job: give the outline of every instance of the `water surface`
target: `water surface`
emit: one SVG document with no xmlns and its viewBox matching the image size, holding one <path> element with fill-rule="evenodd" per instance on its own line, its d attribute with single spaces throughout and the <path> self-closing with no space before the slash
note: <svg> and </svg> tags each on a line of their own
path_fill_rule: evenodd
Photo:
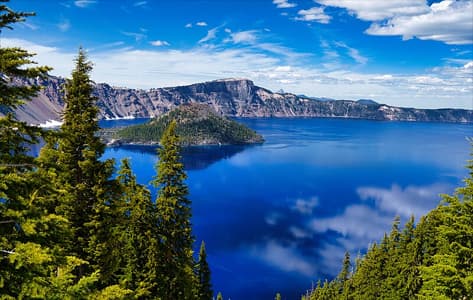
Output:
<svg viewBox="0 0 473 300">
<path fill-rule="evenodd" d="M 318 278 L 332 278 L 339 270 L 345 249 L 354 255 L 364 250 L 369 243 L 380 239 L 385 231 L 389 231 L 393 218 L 398 214 L 404 222 L 411 214 L 420 217 L 439 203 L 439 194 L 452 192 L 468 174 L 464 166 L 469 156 L 470 146 L 465 137 L 473 136 L 473 125 L 456 124 L 391 122 L 337 119 L 242 119 L 238 119 L 263 135 L 266 140 L 265 144 L 254 146 L 195 147 L 184 150 L 184 160 L 189 178 L 190 198 L 193 203 L 193 227 L 198 246 L 202 239 L 206 242 L 214 289 L 223 293 L 226 299 L 273 299 L 277 291 L 288 299 L 297 299 Z M 131 158 L 133 168 L 141 183 L 148 184 L 155 174 L 154 165 L 156 161 L 155 149 L 148 147 L 121 147 L 106 149 L 105 158 Z M 145 120 L 121 120 L 119 124 L 139 123 Z M 103 126 L 116 126 L 116 121 L 101 122 Z"/>
</svg>

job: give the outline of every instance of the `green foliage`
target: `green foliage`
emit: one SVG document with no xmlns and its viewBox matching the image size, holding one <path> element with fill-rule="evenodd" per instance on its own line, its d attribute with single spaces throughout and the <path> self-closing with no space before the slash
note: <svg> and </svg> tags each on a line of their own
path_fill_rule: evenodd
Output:
<svg viewBox="0 0 473 300">
<path fill-rule="evenodd" d="M 349 259 L 345 258 L 342 270 L 338 277 L 332 282 L 327 282 L 322 286 L 318 285 L 305 299 L 473 299 L 473 164 L 470 159 L 468 167 L 470 171 L 470 177 L 465 180 L 465 186 L 457 189 L 454 195 L 444 195 L 442 204 L 430 212 L 415 226 L 413 217 L 409 219 L 402 231 L 399 230 L 400 219 L 396 218 L 389 236 L 385 235 L 380 245 L 375 244 L 371 246 L 365 256 L 358 261 L 354 272 L 350 275 L 347 271 L 349 264 Z"/>
<path fill-rule="evenodd" d="M 65 84 L 65 101 L 66 105 L 63 116 L 63 123 L 58 134 L 57 139 L 50 142 L 39 159 L 48 172 L 56 173 L 53 183 L 61 198 L 57 210 L 67 218 L 71 224 L 72 233 L 67 248 L 71 254 L 89 262 L 89 265 L 83 265 L 79 267 L 77 273 L 83 275 L 90 274 L 95 271 L 99 271 L 100 277 L 99 285 L 105 286 L 113 282 L 113 273 L 119 268 L 117 257 L 112 255 L 115 239 L 111 239 L 115 225 L 115 204 L 117 185 L 115 181 L 110 179 L 113 172 L 113 160 L 102 161 L 100 159 L 106 147 L 95 134 L 99 129 L 96 117 L 98 110 L 94 103 L 96 98 L 92 96 L 92 87 L 89 75 L 91 68 L 91 63 L 87 61 L 85 52 L 80 48 L 72 78 Z"/>
<path fill-rule="evenodd" d="M 187 177 L 184 171 L 184 167 L 181 162 L 179 137 L 175 133 L 176 122 L 171 122 L 163 134 L 161 141 L 162 148 L 158 149 L 159 159 L 157 166 L 157 175 L 151 184 L 159 188 L 156 204 L 156 212 L 159 229 L 160 253 L 158 269 L 160 285 L 158 295 L 165 299 L 192 299 L 195 294 L 196 280 L 193 269 L 194 265 L 192 246 L 194 241 L 191 230 L 191 201 L 187 198 L 188 189 L 184 181 Z"/>
<path fill-rule="evenodd" d="M 135 295 L 139 298 L 149 297 L 152 293 L 156 286 L 156 278 L 155 269 L 157 265 L 157 247 L 158 243 L 157 238 L 157 224 L 155 216 L 155 209 L 151 199 L 150 192 L 144 187 L 138 184 L 135 176 L 132 172 L 130 164 L 128 160 L 124 159 L 120 168 L 117 179 L 121 187 L 121 198 L 122 204 L 119 209 L 116 222 L 119 224 L 116 229 L 115 234 L 117 243 L 115 256 L 119 257 L 123 257 L 120 279 L 122 285 L 133 291 Z"/>
<path fill-rule="evenodd" d="M 207 257 L 204 240 L 202 241 L 199 253 L 199 258 L 197 266 L 198 291 L 198 299 L 203 300 L 211 300 L 213 297 L 213 293 L 211 283 L 210 273 L 210 269 L 207 261 Z"/>
<path fill-rule="evenodd" d="M 262 137 L 252 130 L 247 127 L 232 120 L 227 119 L 219 115 L 209 107 L 203 104 L 187 104 L 179 107 L 162 116 L 150 121 L 145 124 L 126 127 L 116 132 L 114 137 L 124 143 L 157 143 L 172 120 L 176 121 L 176 133 L 180 138 L 181 145 L 221 144 L 239 144 L 258 143 L 263 142 Z"/>
<path fill-rule="evenodd" d="M 156 205 L 152 202 L 149 190 L 137 183 L 128 161 L 124 160 L 116 178 L 112 178 L 114 161 L 100 159 L 106 148 L 97 135 L 99 128 L 96 117 L 98 110 L 94 103 L 89 75 L 91 68 L 84 51 L 80 49 L 72 75 L 65 85 L 65 98 L 66 106 L 63 117 L 64 122 L 58 132 L 46 132 L 16 120 L 13 110 L 34 95 L 40 88 L 33 85 L 22 86 L 17 84 L 16 78 L 29 79 L 47 74 L 48 67 L 31 67 L 31 54 L 19 48 L 0 48 L 0 299 L 208 299 L 212 297 L 209 268 L 206 259 L 205 248 L 202 244 L 198 265 L 193 259 L 190 217 L 191 213 L 187 187 L 184 182 L 186 175 L 180 162 L 180 147 L 173 122 L 163 135 L 155 185 L 160 188 Z M 33 14 L 12 11 L 0 0 L 0 31 Z M 38 142 L 41 136 L 46 143 L 37 159 L 26 154 L 30 145 Z M 197 272 L 202 280 L 197 281 Z"/>
</svg>

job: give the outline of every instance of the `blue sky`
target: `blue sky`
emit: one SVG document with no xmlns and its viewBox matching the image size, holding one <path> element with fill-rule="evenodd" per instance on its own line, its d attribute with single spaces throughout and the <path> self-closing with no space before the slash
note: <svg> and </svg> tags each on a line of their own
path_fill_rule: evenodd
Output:
<svg viewBox="0 0 473 300">
<path fill-rule="evenodd" d="M 4 30 L 0 36 L 1 46 L 20 46 L 37 53 L 36 61 L 54 67 L 53 75 L 69 76 L 78 47 L 82 45 L 95 65 L 92 80 L 130 88 L 148 88 L 179 85 L 230 77 L 249 78 L 259 85 L 275 91 L 282 89 L 287 92 L 312 96 L 345 99 L 369 98 L 386 104 L 427 108 L 450 107 L 473 108 L 473 0 L 443 0 L 436 1 L 414 0 L 240 0 L 236 1 L 198 0 L 155 1 L 149 0 L 64 0 L 54 1 L 13 0 L 8 4 L 12 9 L 36 12 L 36 16 L 17 26 L 12 31 Z"/>
</svg>

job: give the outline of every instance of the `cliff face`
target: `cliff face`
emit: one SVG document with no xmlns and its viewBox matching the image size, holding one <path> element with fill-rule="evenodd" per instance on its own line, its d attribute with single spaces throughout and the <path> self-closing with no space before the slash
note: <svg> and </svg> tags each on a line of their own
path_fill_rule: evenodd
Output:
<svg viewBox="0 0 473 300">
<path fill-rule="evenodd" d="M 184 86 L 146 90 L 119 88 L 114 88 L 107 84 L 95 84 L 95 94 L 98 98 L 97 104 L 100 109 L 100 118 L 152 117 L 160 115 L 181 104 L 188 103 L 204 103 L 210 105 L 218 112 L 226 116 L 243 117 L 334 117 L 357 118 L 381 120 L 424 121 L 449 122 L 466 122 L 473 123 L 473 110 L 451 109 L 424 109 L 402 108 L 379 104 L 371 101 L 362 101 L 336 100 L 320 101 L 312 98 L 286 93 L 275 93 L 254 85 L 252 81 L 244 79 L 226 79 Z M 44 87 L 40 94 L 30 102 L 16 110 L 17 118 L 35 124 L 43 123 L 48 120 L 60 120 L 60 114 L 64 105 L 62 89 L 63 79 L 54 77 L 44 80 L 38 79 L 31 83 L 39 84 Z"/>
</svg>

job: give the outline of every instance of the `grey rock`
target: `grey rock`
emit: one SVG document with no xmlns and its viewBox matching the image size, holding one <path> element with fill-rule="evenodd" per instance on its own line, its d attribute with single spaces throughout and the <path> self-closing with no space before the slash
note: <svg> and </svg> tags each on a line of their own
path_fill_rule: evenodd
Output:
<svg viewBox="0 0 473 300">
<path fill-rule="evenodd" d="M 222 115 L 236 117 L 331 117 L 384 120 L 473 123 L 473 110 L 457 109 L 421 109 L 396 107 L 377 103 L 371 100 L 365 101 L 338 100 L 308 97 L 289 93 L 275 93 L 263 88 L 254 85 L 252 81 L 245 79 L 224 79 L 185 86 L 158 88 L 148 90 L 120 88 L 114 87 L 104 83 L 94 84 L 94 92 L 98 99 L 97 104 L 100 109 L 99 118 L 103 119 L 139 117 L 153 117 L 163 114 L 179 104 L 190 103 L 206 103 Z M 34 124 L 39 124 L 51 120 L 60 120 L 61 112 L 64 105 L 64 97 L 62 89 L 65 79 L 51 76 L 47 79 L 36 79 L 22 84 L 40 84 L 43 88 L 39 95 L 15 111 L 18 119 Z"/>
</svg>

